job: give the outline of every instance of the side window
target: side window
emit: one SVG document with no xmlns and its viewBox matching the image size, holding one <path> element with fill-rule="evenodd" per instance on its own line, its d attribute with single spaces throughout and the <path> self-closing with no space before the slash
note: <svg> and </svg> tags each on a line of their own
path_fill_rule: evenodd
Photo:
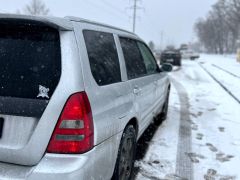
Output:
<svg viewBox="0 0 240 180">
<path fill-rule="evenodd" d="M 158 73 L 158 67 L 156 61 L 154 57 L 149 49 L 144 43 L 139 42 L 137 43 L 143 58 L 145 66 L 146 66 L 147 74 L 151 74 Z"/>
<path fill-rule="evenodd" d="M 122 46 L 123 53 L 125 60 L 126 67 L 127 71 L 128 79 L 132 79 L 140 77 L 146 75 L 147 73 L 143 58 L 142 59 L 141 52 L 140 52 L 136 41 L 131 39 L 125 38 L 120 38 L 121 48 Z"/>
<path fill-rule="evenodd" d="M 119 82 L 121 81 L 121 77 L 120 66 L 116 47 L 114 39 L 113 34 L 88 30 L 84 30 L 83 33 L 89 58 L 91 70 L 94 78 L 97 83 L 97 84 L 101 86 Z"/>
</svg>

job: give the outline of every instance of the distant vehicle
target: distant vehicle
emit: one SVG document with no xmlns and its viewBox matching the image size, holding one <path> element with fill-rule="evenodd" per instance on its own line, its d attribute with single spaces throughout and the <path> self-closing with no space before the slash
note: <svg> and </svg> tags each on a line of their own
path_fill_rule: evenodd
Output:
<svg viewBox="0 0 240 180">
<path fill-rule="evenodd" d="M 237 55 L 237 61 L 240 62 L 240 50 L 239 48 Z"/>
<path fill-rule="evenodd" d="M 188 49 L 188 45 L 187 44 L 183 44 L 180 46 L 180 50 L 187 50 Z"/>
<path fill-rule="evenodd" d="M 240 64 L 240 39 L 238 40 L 237 41 L 237 47 L 238 45 L 237 52 L 237 62 L 239 62 Z"/>
<path fill-rule="evenodd" d="M 199 54 L 191 50 L 182 50 L 180 51 L 181 53 L 182 59 L 187 59 L 194 60 L 199 58 L 201 56 Z"/>
<path fill-rule="evenodd" d="M 237 61 L 240 62 L 240 47 L 237 52 Z"/>
<path fill-rule="evenodd" d="M 181 66 L 182 62 L 181 64 L 181 59 L 182 59 L 180 51 L 176 50 L 166 50 L 164 51 L 163 51 L 161 55 L 160 64 L 169 63 L 176 66 Z"/>
<path fill-rule="evenodd" d="M 129 180 L 132 175 L 137 141 L 154 119 L 157 124 L 167 117 L 168 101 L 170 90 L 170 82 L 167 74 L 173 67 L 168 64 L 164 64 L 159 68 L 154 57 L 148 46 L 136 35 L 130 32 L 106 25 L 73 17 L 61 18 L 0 14 L 0 35 L 1 39 L 0 54 L 0 150 L 0 179 L 54 180 L 85 180 L 98 179 L 108 180 L 112 178 L 116 180 Z"/>
</svg>

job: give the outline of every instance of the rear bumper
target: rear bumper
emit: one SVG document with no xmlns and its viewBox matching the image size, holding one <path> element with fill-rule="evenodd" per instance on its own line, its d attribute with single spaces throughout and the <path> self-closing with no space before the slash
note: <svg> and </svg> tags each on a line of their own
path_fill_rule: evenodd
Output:
<svg viewBox="0 0 240 180">
<path fill-rule="evenodd" d="M 119 134 L 109 139 L 96 147 L 87 153 L 80 155 L 47 154 L 43 157 L 39 164 L 34 167 L 29 167 L 13 165 L 8 165 L 4 163 L 0 163 L 0 179 L 16 179 L 39 180 L 47 179 L 50 180 L 63 180 L 70 179 L 68 180 L 90 179 L 110 179 L 113 173 L 118 151 L 118 148 L 122 133 Z"/>
<path fill-rule="evenodd" d="M 193 55 L 195 56 L 191 56 L 191 58 L 195 58 L 196 59 L 201 57 L 198 55 Z"/>
</svg>

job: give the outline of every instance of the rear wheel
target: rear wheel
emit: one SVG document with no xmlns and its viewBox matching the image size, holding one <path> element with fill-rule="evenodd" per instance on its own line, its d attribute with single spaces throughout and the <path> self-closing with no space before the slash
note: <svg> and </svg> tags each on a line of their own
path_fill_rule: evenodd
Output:
<svg viewBox="0 0 240 180">
<path fill-rule="evenodd" d="M 130 125 L 126 127 L 123 133 L 119 148 L 117 160 L 115 167 L 115 169 L 114 174 L 112 179 L 115 180 L 131 180 L 133 172 L 133 166 L 135 158 L 136 146 L 136 132 L 133 126 L 131 125 Z"/>
</svg>

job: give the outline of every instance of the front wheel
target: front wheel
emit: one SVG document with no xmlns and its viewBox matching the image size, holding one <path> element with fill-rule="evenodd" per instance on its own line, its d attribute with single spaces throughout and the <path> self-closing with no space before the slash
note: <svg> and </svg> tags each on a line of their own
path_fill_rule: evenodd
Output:
<svg viewBox="0 0 240 180">
<path fill-rule="evenodd" d="M 131 180 L 133 173 L 133 167 L 135 158 L 136 146 L 136 132 L 133 126 L 131 125 L 130 125 L 126 127 L 123 133 L 119 148 L 117 160 L 115 167 L 114 174 L 112 179 L 115 180 Z"/>
</svg>

